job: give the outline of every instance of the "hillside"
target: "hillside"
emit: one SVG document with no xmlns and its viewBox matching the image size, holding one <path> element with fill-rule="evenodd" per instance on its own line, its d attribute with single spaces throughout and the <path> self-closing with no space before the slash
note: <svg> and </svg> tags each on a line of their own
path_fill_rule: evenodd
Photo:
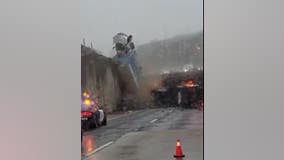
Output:
<svg viewBox="0 0 284 160">
<path fill-rule="evenodd" d="M 181 35 L 169 39 L 158 41 L 151 42 L 137 47 L 138 59 L 139 62 L 143 68 L 144 73 L 156 72 L 160 72 L 162 70 L 171 70 L 176 68 L 181 68 L 185 65 L 191 64 L 195 67 L 201 67 L 202 69 L 203 63 L 203 32 L 193 34 Z"/>
</svg>

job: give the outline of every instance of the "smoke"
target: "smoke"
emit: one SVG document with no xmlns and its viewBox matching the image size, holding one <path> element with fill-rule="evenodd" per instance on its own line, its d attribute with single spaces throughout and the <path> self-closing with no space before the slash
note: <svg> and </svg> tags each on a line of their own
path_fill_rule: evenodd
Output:
<svg viewBox="0 0 284 160">
<path fill-rule="evenodd" d="M 140 81 L 139 97 L 142 101 L 147 102 L 151 102 L 152 100 L 151 90 L 162 87 L 162 79 L 161 74 L 166 73 L 182 72 L 189 71 L 195 68 L 203 68 L 203 34 L 200 32 L 196 33 L 177 36 L 169 39 L 155 41 L 142 45 L 138 46 L 137 51 L 138 61 L 142 68 L 143 77 Z"/>
<path fill-rule="evenodd" d="M 151 42 L 143 45 L 138 46 L 137 50 L 138 56 L 138 60 L 142 67 L 145 74 L 161 73 L 163 71 L 170 71 L 174 72 L 178 71 L 182 71 L 184 66 L 189 65 L 193 65 L 194 68 L 203 67 L 203 35 L 200 31 L 199 33 L 183 35 L 177 36 L 169 39 Z"/>
<path fill-rule="evenodd" d="M 162 77 L 158 74 L 151 74 L 153 75 L 148 75 L 141 79 L 139 83 L 140 83 L 139 95 L 140 101 L 148 103 L 152 101 L 152 95 L 150 94 L 152 89 L 158 88 L 162 86 Z"/>
</svg>

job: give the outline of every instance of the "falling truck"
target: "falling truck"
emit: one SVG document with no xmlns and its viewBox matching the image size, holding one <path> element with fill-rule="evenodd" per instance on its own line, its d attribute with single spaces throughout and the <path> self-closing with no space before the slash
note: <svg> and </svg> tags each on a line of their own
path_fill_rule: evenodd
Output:
<svg viewBox="0 0 284 160">
<path fill-rule="evenodd" d="M 136 59 L 137 55 L 134 44 L 132 41 L 132 37 L 131 35 L 127 35 L 123 33 L 117 33 L 113 38 L 114 47 L 116 54 L 113 58 L 113 60 L 117 63 L 119 67 L 118 68 L 122 82 L 123 82 L 125 90 L 126 90 L 122 100 L 123 106 L 128 106 L 127 108 L 129 109 L 134 108 L 135 102 L 132 102 L 136 100 L 135 96 L 137 95 L 139 88 L 139 80 L 141 69 L 138 64 Z"/>
<path fill-rule="evenodd" d="M 114 48 L 117 54 L 113 57 L 114 61 L 118 63 L 120 73 L 123 78 L 123 80 L 128 86 L 129 90 L 131 90 L 131 92 L 135 92 L 139 87 L 139 80 L 140 68 L 138 65 L 136 58 L 137 54 L 134 45 L 132 41 L 132 37 L 131 35 L 129 36 L 123 33 L 119 33 L 113 37 Z"/>
</svg>

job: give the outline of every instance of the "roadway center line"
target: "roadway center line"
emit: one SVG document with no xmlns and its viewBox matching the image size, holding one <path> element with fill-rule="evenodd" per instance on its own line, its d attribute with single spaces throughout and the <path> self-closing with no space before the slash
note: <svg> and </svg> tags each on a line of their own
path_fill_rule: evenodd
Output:
<svg viewBox="0 0 284 160">
<path fill-rule="evenodd" d="M 84 157 L 84 160 L 89 159 L 92 155 L 93 154 L 105 148 L 113 143 L 113 141 L 111 141 L 103 145 L 91 152 L 84 155 L 85 159 Z"/>
<path fill-rule="evenodd" d="M 150 121 L 150 123 L 153 123 L 159 119 L 152 119 L 154 120 Z"/>
</svg>

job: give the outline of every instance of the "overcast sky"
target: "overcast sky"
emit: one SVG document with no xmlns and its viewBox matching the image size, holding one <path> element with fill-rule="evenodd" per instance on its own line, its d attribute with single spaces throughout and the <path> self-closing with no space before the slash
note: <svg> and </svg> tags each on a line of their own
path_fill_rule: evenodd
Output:
<svg viewBox="0 0 284 160">
<path fill-rule="evenodd" d="M 80 5 L 80 9 L 81 39 L 85 38 L 88 46 L 92 40 L 94 48 L 103 52 L 104 55 L 109 56 L 112 49 L 112 38 L 116 33 L 121 32 L 133 35 L 133 40 L 137 45 L 149 42 L 150 41 L 168 38 L 177 35 L 201 31 L 203 27 L 203 0 L 81 0 Z"/>
</svg>

